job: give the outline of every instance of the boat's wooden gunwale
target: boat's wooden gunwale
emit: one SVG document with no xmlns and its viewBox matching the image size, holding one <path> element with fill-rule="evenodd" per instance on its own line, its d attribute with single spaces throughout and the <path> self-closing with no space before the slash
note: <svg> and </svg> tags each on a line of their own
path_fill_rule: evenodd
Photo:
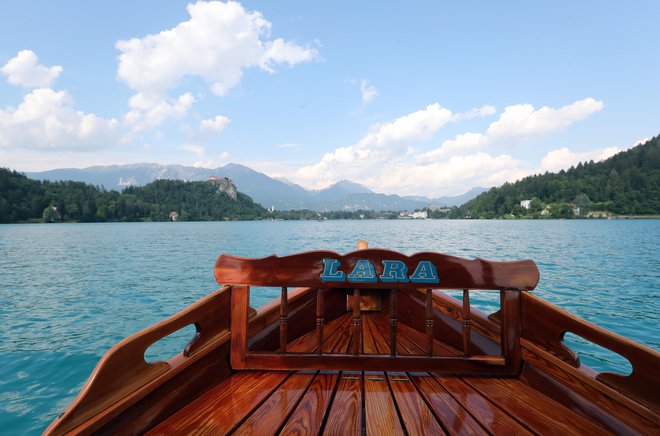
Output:
<svg viewBox="0 0 660 436">
<path fill-rule="evenodd" d="M 584 366 L 578 367 L 574 366 L 533 342 L 534 338 L 526 334 L 524 321 L 521 341 L 523 361 L 533 366 L 543 373 L 549 374 L 553 380 L 563 386 L 563 397 L 568 398 L 571 392 L 576 393 L 624 422 L 628 423 L 643 433 L 649 434 L 658 431 L 658 419 L 660 412 L 651 405 L 636 400 L 596 379 L 596 373 L 593 369 Z M 472 327 L 480 334 L 493 341 L 498 341 L 500 336 L 499 324 L 488 318 L 486 314 L 472 307 Z M 434 292 L 434 308 L 448 316 L 454 319 L 460 319 L 461 302 L 450 296 L 441 292 Z M 523 315 L 525 311 L 525 304 L 528 298 L 541 299 L 534 295 L 522 293 Z M 542 309 L 548 312 L 548 317 L 555 309 L 562 310 L 547 302 Z M 581 319 L 587 329 L 593 325 Z M 423 294 L 419 292 L 419 300 L 423 300 Z M 644 347 L 633 342 L 632 346 Z M 626 339 L 626 343 L 632 342 Z M 550 392 L 550 386 L 546 386 Z M 540 390 L 542 385 L 537 386 Z"/>
<path fill-rule="evenodd" d="M 207 358 L 212 352 L 230 341 L 229 316 L 221 316 L 221 310 L 229 310 L 230 286 L 226 286 L 207 296 L 185 309 L 158 323 L 132 335 L 119 342 L 108 351 L 99 362 L 76 398 L 58 418 L 50 424 L 44 433 L 50 435 L 64 434 L 70 431 L 83 434 L 93 432 L 106 425 L 137 403 L 143 400 L 156 389 L 189 369 L 198 362 Z M 213 324 L 198 337 L 186 357 L 183 351 L 168 361 L 149 364 L 144 361 L 144 353 L 151 344 L 188 325 L 198 323 L 201 317 Z M 262 329 L 265 321 L 271 319 L 273 312 L 279 311 L 279 297 L 253 312 L 249 324 L 249 333 L 253 334 Z M 294 310 L 309 292 L 308 287 L 289 290 L 289 303 Z M 113 384 L 123 385 L 123 389 L 112 390 L 105 386 L 99 386 L 99 380 L 112 380 Z M 118 371 L 113 362 L 116 358 L 120 360 L 122 369 Z M 144 366 L 148 368 L 156 367 L 158 371 L 141 371 Z M 131 384 L 125 382 L 125 376 L 137 380 Z M 96 396 L 90 402 L 90 392 Z M 231 368 L 227 367 L 227 377 L 231 372 Z M 101 401 L 95 400 L 100 395 Z M 209 367 L 215 363 L 209 362 Z"/>
</svg>

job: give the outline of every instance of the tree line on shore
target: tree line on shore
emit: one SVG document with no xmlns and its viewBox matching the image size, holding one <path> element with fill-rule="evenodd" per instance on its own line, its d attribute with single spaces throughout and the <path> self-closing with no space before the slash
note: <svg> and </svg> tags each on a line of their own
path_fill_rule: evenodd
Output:
<svg viewBox="0 0 660 436">
<path fill-rule="evenodd" d="M 398 212 L 354 211 L 319 212 L 310 210 L 268 211 L 245 194 L 238 192 L 235 199 L 218 190 L 218 184 L 211 182 L 186 182 L 178 180 L 157 180 L 142 187 L 128 187 L 122 193 L 80 182 L 67 181 L 55 182 L 33 180 L 15 171 L 0 167 L 0 223 L 33 222 L 39 221 L 54 222 L 165 221 L 171 220 L 188 221 L 249 220 L 277 219 L 288 220 L 341 219 L 397 219 Z M 595 216 L 618 215 L 660 215 L 660 136 L 601 162 L 587 162 L 556 173 L 548 173 L 530 176 L 514 183 L 506 183 L 500 187 L 495 187 L 458 207 L 427 209 L 428 218 L 569 218 Z"/>
<path fill-rule="evenodd" d="M 135 221 L 156 221 L 181 220 L 198 221 L 221 220 L 251 220 L 266 216 L 268 212 L 246 195 L 239 192 L 235 200 L 223 192 L 218 192 L 216 184 L 205 182 L 186 182 L 178 180 L 157 180 L 142 187 L 128 187 L 122 193 L 112 190 L 108 190 L 81 182 L 64 181 L 60 182 L 38 181 L 29 179 L 20 173 L 6 169 L 0 169 L 0 223 L 40 221 L 54 222 L 59 221 L 80 222 Z"/>
<path fill-rule="evenodd" d="M 660 135 L 644 143 L 600 162 L 586 162 L 557 173 L 547 173 L 530 176 L 514 183 L 506 183 L 500 187 L 494 187 L 460 206 L 445 213 L 446 217 L 499 218 L 511 217 L 522 218 L 567 218 L 614 215 L 660 215 Z M 525 200 L 531 200 L 525 207 L 520 203 Z"/>
</svg>

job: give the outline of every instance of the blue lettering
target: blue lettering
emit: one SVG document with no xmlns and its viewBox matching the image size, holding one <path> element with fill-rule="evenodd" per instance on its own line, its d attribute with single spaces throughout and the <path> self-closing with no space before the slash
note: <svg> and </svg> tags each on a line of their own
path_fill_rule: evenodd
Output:
<svg viewBox="0 0 660 436">
<path fill-rule="evenodd" d="M 346 275 L 344 272 L 337 270 L 340 265 L 339 260 L 335 259 L 321 259 L 324 265 L 324 269 L 322 274 L 320 276 L 320 280 L 328 282 L 342 282 L 346 281 Z"/>
<path fill-rule="evenodd" d="M 401 261 L 395 260 L 382 260 L 383 268 L 383 272 L 380 276 L 381 281 L 385 283 L 395 283 L 397 282 L 406 283 L 409 281 L 407 277 L 407 267 L 405 263 Z"/>
<path fill-rule="evenodd" d="M 410 280 L 414 283 L 439 283 L 439 279 L 437 273 L 436 267 L 429 261 L 420 261 L 416 268 L 414 272 L 410 277 Z"/>
<path fill-rule="evenodd" d="M 351 282 L 377 282 L 374 265 L 370 261 L 363 259 L 359 259 L 352 271 L 348 276 L 348 280 Z"/>
</svg>

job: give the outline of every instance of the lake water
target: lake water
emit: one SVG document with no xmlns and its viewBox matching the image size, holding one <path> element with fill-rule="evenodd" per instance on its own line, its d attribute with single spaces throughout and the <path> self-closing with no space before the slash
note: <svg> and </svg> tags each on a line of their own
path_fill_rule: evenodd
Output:
<svg viewBox="0 0 660 436">
<path fill-rule="evenodd" d="M 437 251 L 466 258 L 481 257 L 496 260 L 535 259 L 542 275 L 535 293 L 579 316 L 653 348 L 660 349 L 658 326 L 660 319 L 660 220 L 602 221 L 381 221 L 149 223 L 32 225 L 0 225 L 0 417 L 0 434 L 40 433 L 73 399 L 101 356 L 116 342 L 178 311 L 218 288 L 213 277 L 213 265 L 220 252 L 256 257 L 277 253 L 283 255 L 314 249 L 328 249 L 342 253 L 354 250 L 358 239 L 367 239 L 371 247 L 389 248 L 409 254 L 419 251 Z M 626 363 L 589 344 L 573 341 L 584 363 L 601 370 L 627 371 Z M 258 306 L 276 295 L 279 291 L 261 290 L 253 295 L 252 304 Z M 477 297 L 477 307 L 492 311 L 495 302 L 482 292 Z"/>
</svg>

